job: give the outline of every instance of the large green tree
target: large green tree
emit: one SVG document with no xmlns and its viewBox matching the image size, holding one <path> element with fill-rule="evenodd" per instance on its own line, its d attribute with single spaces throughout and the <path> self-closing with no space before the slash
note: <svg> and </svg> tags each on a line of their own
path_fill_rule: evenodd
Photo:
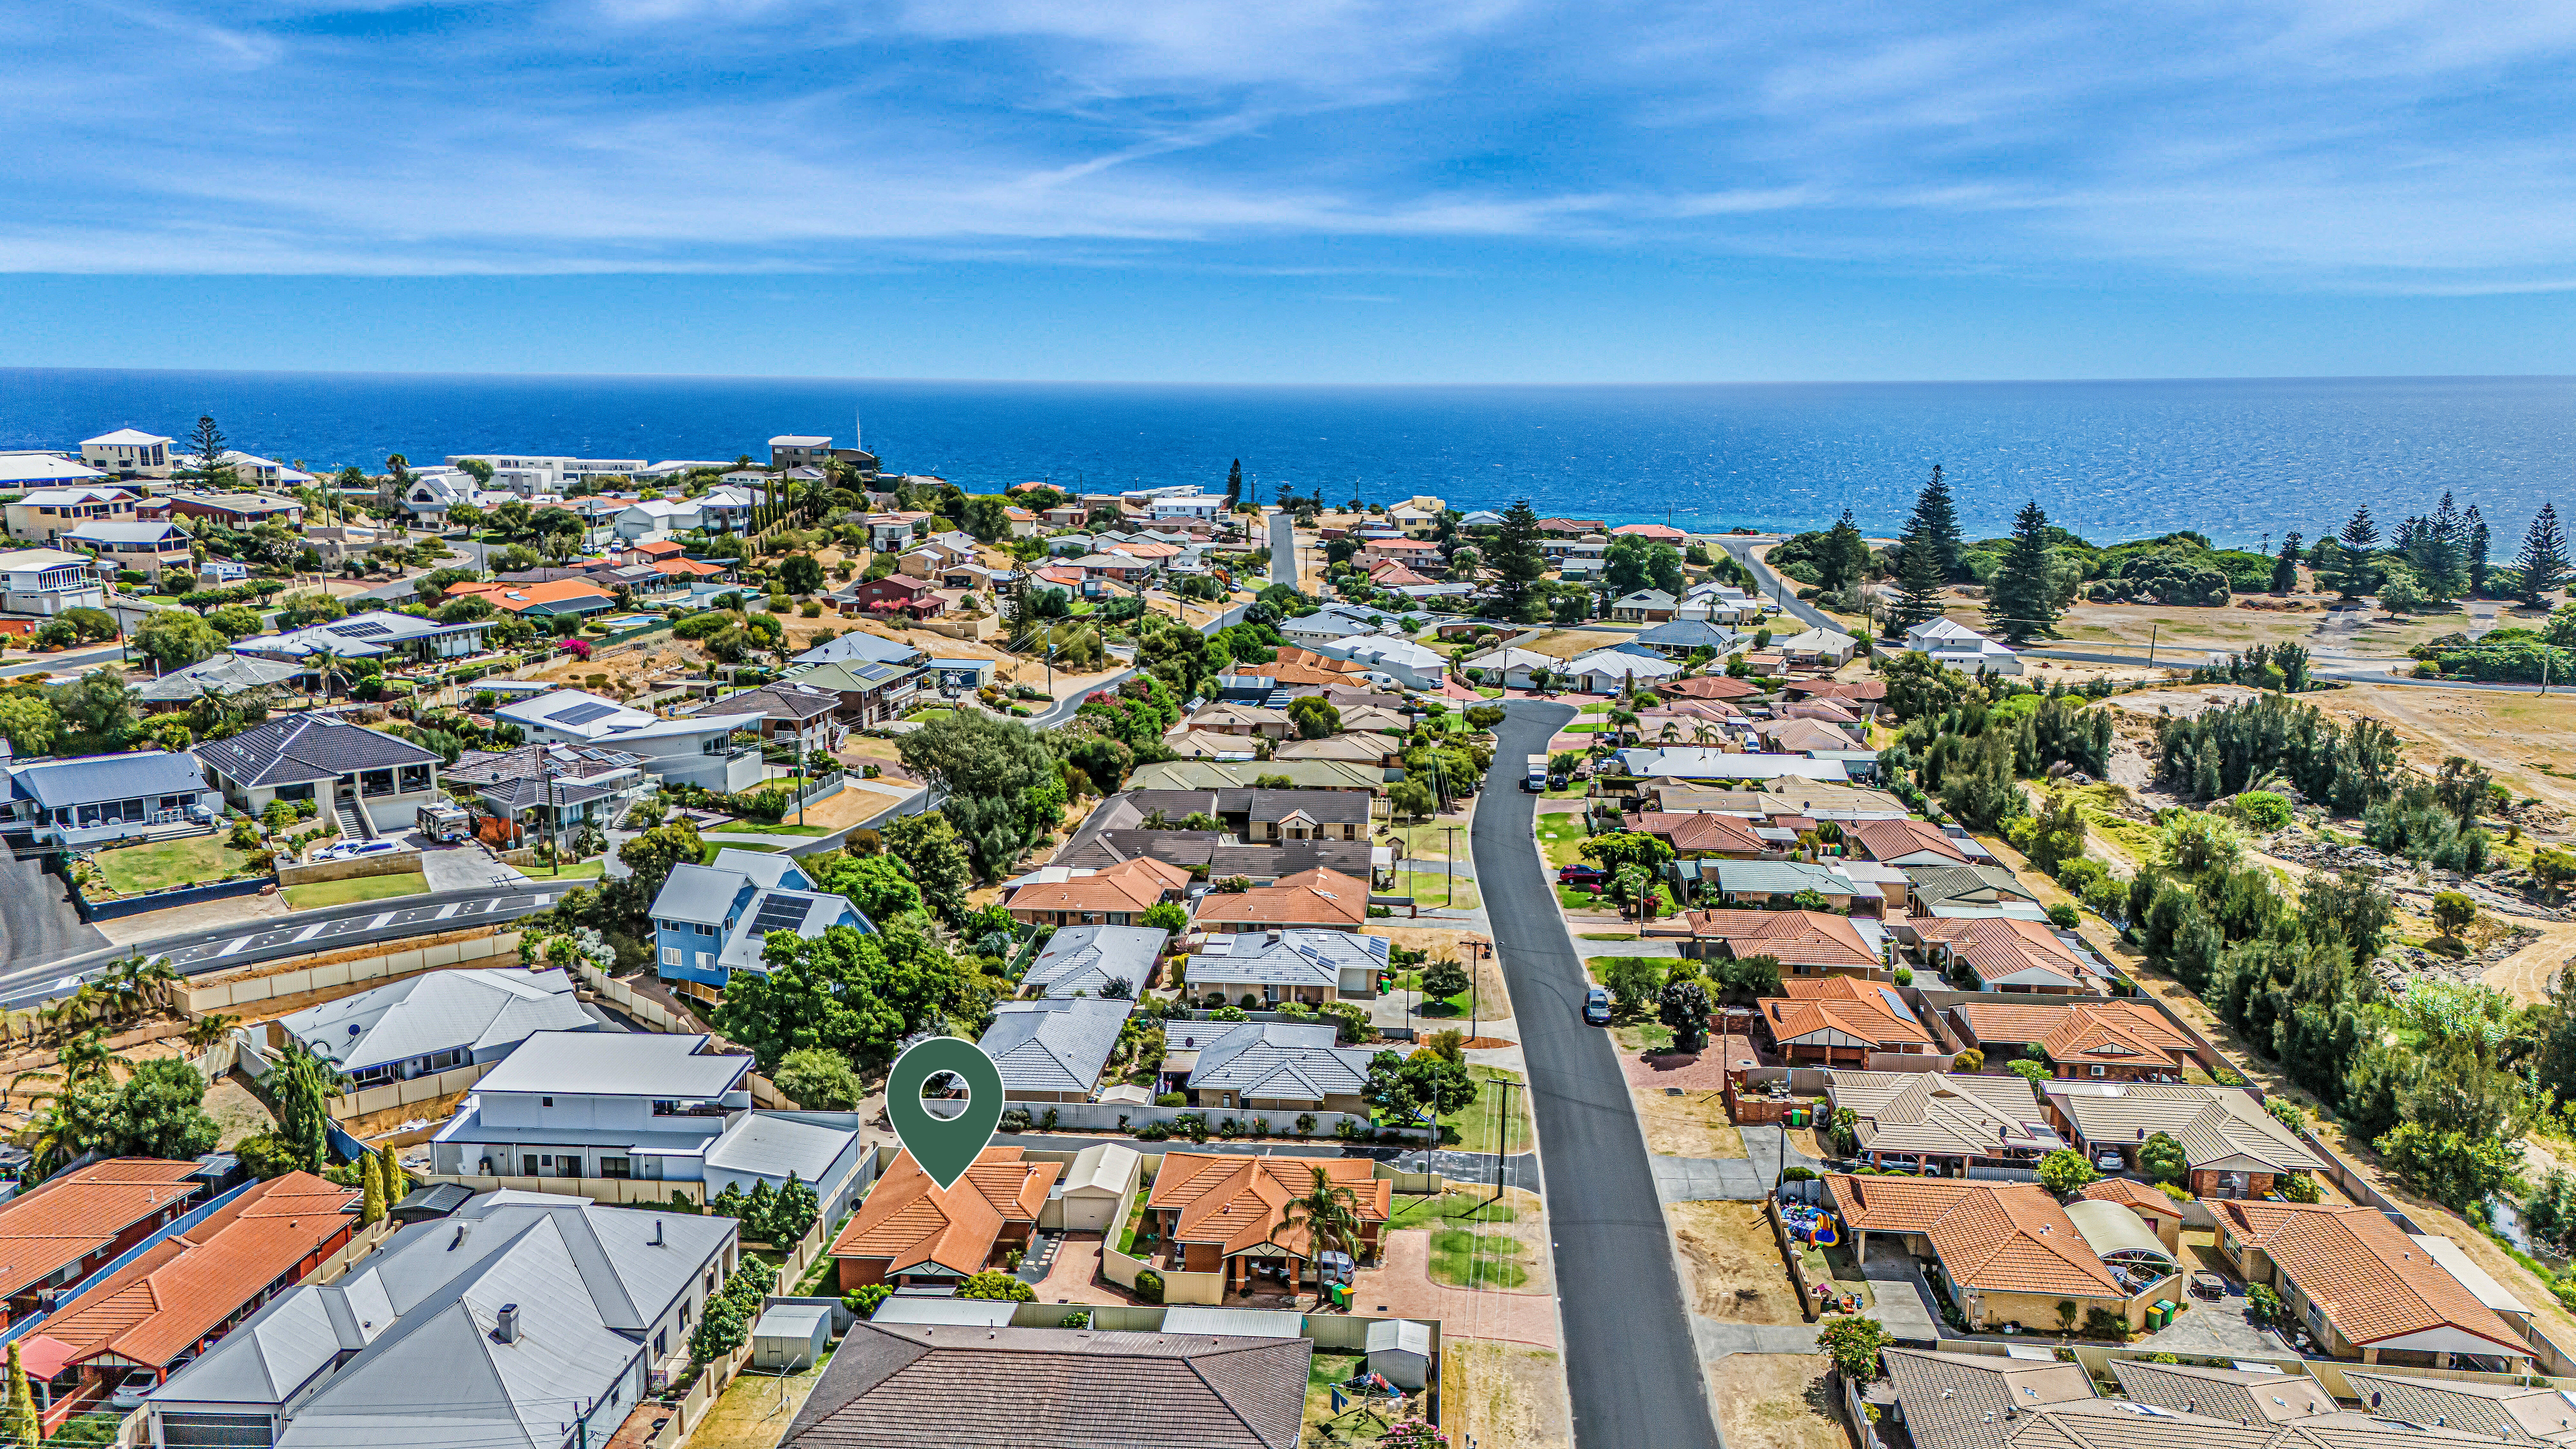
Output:
<svg viewBox="0 0 2576 1449">
<path fill-rule="evenodd" d="M 185 608 L 161 608 L 148 613 L 135 631 L 132 643 L 164 671 L 180 669 L 207 659 L 226 648 L 227 637 L 205 618 Z"/>
<path fill-rule="evenodd" d="M 1926 485 L 1919 493 L 1906 530 L 1906 537 L 1911 539 L 1919 537 L 1927 542 L 1938 565 L 1941 577 L 1944 581 L 1959 577 L 1962 537 L 1952 493 L 1944 479 L 1942 466 L 1936 464 Z"/>
<path fill-rule="evenodd" d="M 189 471 L 194 481 L 207 488 L 220 491 L 234 486 L 238 475 L 223 460 L 229 448 L 226 437 L 212 416 L 201 415 L 191 433 L 188 446 L 193 463 Z"/>
<path fill-rule="evenodd" d="M 2351 599 L 2374 592 L 2379 576 L 2372 558 L 2379 546 L 2381 537 L 2367 504 L 2358 508 L 2338 534 L 2333 585 L 2344 599 Z"/>
<path fill-rule="evenodd" d="M 974 878 L 966 848 L 949 820 L 935 811 L 900 818 L 885 828 L 882 835 L 886 850 L 901 862 L 929 908 L 943 920 L 956 921 L 963 913 Z"/>
<path fill-rule="evenodd" d="M 1020 722 L 977 713 L 960 713 L 904 735 L 897 745 L 907 769 L 946 791 L 941 811 L 955 829 L 979 878 L 997 880 L 1029 844 L 1058 828 L 1067 793 L 1056 757 L 1039 734 Z M 930 884 L 914 861 L 916 881 L 930 895 Z"/>
<path fill-rule="evenodd" d="M 2516 595 L 2526 606 L 2539 607 L 2545 603 L 2545 596 L 2566 584 L 2571 570 L 2568 542 L 2552 502 L 2544 502 L 2530 525 L 2514 562 L 2519 574 Z"/>
<path fill-rule="evenodd" d="M 839 925 L 812 939 L 781 930 L 768 935 L 763 954 L 766 973 L 736 973 L 715 1016 L 718 1029 L 756 1054 L 765 1069 L 777 1067 L 789 1052 L 814 1046 L 835 1050 L 867 1068 L 890 1064 L 904 1038 L 924 1030 L 949 1030 L 952 1019 L 972 1037 L 990 1012 L 991 989 L 970 963 L 959 961 L 916 924 L 900 921 L 874 934 Z"/>
<path fill-rule="evenodd" d="M 2046 514 L 2033 500 L 2016 515 L 2013 533 L 1990 587 L 1986 611 L 1988 623 L 2016 645 L 2052 633 L 2059 611 L 2050 586 L 2050 530 Z"/>
<path fill-rule="evenodd" d="M 1485 562 L 1496 574 L 1495 592 L 1498 604 L 1506 617 L 1521 619 L 1546 571 L 1546 562 L 1540 550 L 1539 516 L 1526 498 L 1514 502 L 1504 513 L 1502 522 L 1485 554 Z"/>
</svg>

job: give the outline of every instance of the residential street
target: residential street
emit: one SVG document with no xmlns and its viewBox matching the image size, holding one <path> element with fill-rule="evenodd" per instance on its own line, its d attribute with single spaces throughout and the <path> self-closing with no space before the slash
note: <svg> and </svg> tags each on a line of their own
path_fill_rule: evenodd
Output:
<svg viewBox="0 0 2576 1449">
<path fill-rule="evenodd" d="M 1474 823 L 1472 849 L 1527 1061 L 1552 1225 L 1563 1344 L 1580 1449 L 1682 1449 L 1719 1444 L 1692 1329 L 1684 1308 L 1671 1241 L 1625 1080 L 1608 1035 L 1579 1018 L 1587 982 L 1544 875 L 1531 829 L 1536 798 L 1520 790 L 1521 762 L 1575 715 L 1569 706 L 1511 701 Z"/>
</svg>

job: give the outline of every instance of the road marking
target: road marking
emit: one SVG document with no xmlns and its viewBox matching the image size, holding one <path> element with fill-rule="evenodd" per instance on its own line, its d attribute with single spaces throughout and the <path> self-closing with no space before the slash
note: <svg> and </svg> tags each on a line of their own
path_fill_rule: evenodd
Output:
<svg viewBox="0 0 2576 1449">
<path fill-rule="evenodd" d="M 548 894 L 541 894 L 534 897 L 532 903 L 536 907 L 543 908 L 553 901 L 554 897 Z"/>
<path fill-rule="evenodd" d="M 324 930 L 328 923 L 322 922 L 316 922 L 296 934 L 291 940 L 300 941 L 310 939 Z"/>
<path fill-rule="evenodd" d="M 397 913 L 393 912 L 385 912 L 371 919 L 365 929 L 376 929 L 395 921 Z"/>
<path fill-rule="evenodd" d="M 220 950 L 213 954 L 218 958 L 230 955 L 251 945 L 252 937 L 244 936 L 231 941 Z"/>
<path fill-rule="evenodd" d="M 447 919 L 458 911 L 462 903 L 451 903 L 439 909 L 430 919 L 435 920 Z"/>
</svg>

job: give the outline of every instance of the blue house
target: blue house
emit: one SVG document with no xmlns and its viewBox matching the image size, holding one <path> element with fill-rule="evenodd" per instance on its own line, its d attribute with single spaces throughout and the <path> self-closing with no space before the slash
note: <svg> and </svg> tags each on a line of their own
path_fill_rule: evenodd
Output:
<svg viewBox="0 0 2576 1449">
<path fill-rule="evenodd" d="M 780 930 L 811 938 L 836 925 L 873 933 L 874 926 L 846 897 L 820 892 L 790 856 L 725 848 L 711 865 L 675 865 L 652 905 L 658 975 L 676 991 L 713 1001 L 736 970 L 763 971 L 762 953 L 768 934 Z"/>
</svg>

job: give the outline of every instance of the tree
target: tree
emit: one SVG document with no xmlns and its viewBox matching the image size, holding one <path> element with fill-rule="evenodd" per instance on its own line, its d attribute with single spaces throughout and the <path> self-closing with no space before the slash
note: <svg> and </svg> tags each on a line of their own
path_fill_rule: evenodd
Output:
<svg viewBox="0 0 2576 1449">
<path fill-rule="evenodd" d="M 1866 541 L 1857 526 L 1853 512 L 1848 507 L 1827 534 L 1819 561 L 1823 587 L 1830 592 L 1838 592 L 1855 587 L 1865 581 L 1869 566 L 1869 553 Z"/>
<path fill-rule="evenodd" d="M 2380 584 L 2377 596 L 2381 610 L 2388 615 L 2400 615 L 2414 612 L 2425 607 L 2429 599 L 2410 570 L 2403 566 L 2390 566 Z"/>
<path fill-rule="evenodd" d="M 1898 578 L 1900 598 L 1890 616 L 1889 637 L 1899 637 L 1917 625 L 1942 617 L 1941 592 L 1945 582 L 1936 547 L 1927 534 L 1912 530 L 1902 538 Z"/>
<path fill-rule="evenodd" d="M 821 1214 L 819 1200 L 811 1187 L 793 1169 L 770 1204 L 766 1227 L 769 1241 L 783 1248 L 800 1243 L 812 1229 Z"/>
<path fill-rule="evenodd" d="M 109 1108 L 105 1147 L 115 1155 L 187 1160 L 212 1151 L 220 1137 L 220 1127 L 201 1107 L 207 1088 L 203 1077 L 191 1064 L 176 1058 L 158 1058 L 134 1064 L 132 1075 L 118 1088 Z"/>
<path fill-rule="evenodd" d="M 386 1195 L 389 1210 L 400 1203 L 410 1193 L 410 1185 L 393 1147 L 383 1147 L 376 1150 L 375 1155 Z"/>
<path fill-rule="evenodd" d="M 5 739 L 16 756 L 26 758 L 50 754 L 63 729 L 63 722 L 50 703 L 40 696 L 20 693 L 0 696 L 0 739 Z"/>
<path fill-rule="evenodd" d="M 1940 577 L 1945 581 L 1959 577 L 1962 538 L 1951 490 L 1944 480 L 1942 466 L 1936 464 L 1926 485 L 1919 493 L 1905 533 L 1908 540 L 1919 537 L 1927 541 L 1938 564 Z"/>
<path fill-rule="evenodd" d="M 30 1449 L 43 1441 L 41 1421 L 34 1403 L 30 1382 L 22 1362 L 20 1342 L 12 1340 L 7 1349 L 7 1399 L 4 1420 L 0 1420 L 0 1432 L 11 1446 L 23 1446 Z"/>
<path fill-rule="evenodd" d="M 359 1162 L 362 1194 L 359 1215 L 359 1226 L 363 1229 L 383 1220 L 386 1215 L 386 1197 L 376 1157 L 371 1153 L 362 1155 Z"/>
<path fill-rule="evenodd" d="M 764 972 L 737 972 L 714 1016 L 719 1031 L 752 1051 L 765 1070 L 778 1067 L 788 1053 L 806 1047 L 827 1047 L 870 1069 L 890 1063 L 903 1039 L 929 1028 L 947 1029 L 952 1020 L 977 1023 L 989 1012 L 992 992 L 970 962 L 961 962 L 918 924 L 899 921 L 874 934 L 836 925 L 819 937 L 800 937 L 784 930 L 770 933 L 763 947 Z"/>
<path fill-rule="evenodd" d="M 2050 532 L 2046 513 L 2032 500 L 2016 516 L 2013 535 L 1990 587 L 1986 613 L 1987 621 L 2014 645 L 2026 644 L 2033 637 L 2052 633 L 2059 610 L 2050 586 Z"/>
<path fill-rule="evenodd" d="M 133 644 L 165 672 L 200 662 L 224 650 L 229 640 L 206 618 L 184 608 L 162 608 L 150 612 L 135 631 Z"/>
<path fill-rule="evenodd" d="M 1742 1001 L 1750 1001 L 1781 994 L 1781 962 L 1774 956 L 1763 953 L 1743 956 L 1716 958 L 1705 962 L 1710 982 L 1727 998 Z"/>
<path fill-rule="evenodd" d="M 1878 1376 L 1881 1351 L 1893 1341 L 1893 1335 L 1876 1319 L 1858 1314 L 1832 1317 L 1819 1331 L 1815 1342 L 1834 1362 L 1836 1368 L 1852 1383 L 1865 1384 Z"/>
<path fill-rule="evenodd" d="M 924 909 L 924 897 L 899 858 L 884 854 L 854 855 L 842 852 L 813 863 L 812 870 L 821 889 L 846 897 L 873 924 L 887 922 Z"/>
<path fill-rule="evenodd" d="M 1503 514 L 1503 521 L 1485 555 L 1487 564 L 1496 572 L 1496 597 L 1504 616 L 1519 619 L 1532 601 L 1532 590 L 1545 575 L 1546 563 L 1539 546 L 1540 534 L 1538 516 L 1526 498 L 1514 502 Z"/>
<path fill-rule="evenodd" d="M 1333 1180 L 1323 1167 L 1311 1167 L 1312 1179 L 1307 1192 L 1282 1204 L 1280 1227 L 1269 1241 L 1278 1242 L 1277 1232 L 1302 1235 L 1309 1261 L 1319 1261 L 1321 1253 L 1332 1250 L 1355 1258 L 1363 1229 L 1356 1190 Z M 1319 1303 L 1321 1295 L 1321 1276 L 1319 1272 Z"/>
<path fill-rule="evenodd" d="M 2447 937 L 2457 939 L 2465 928 L 2475 920 L 2476 904 L 2472 898 L 2461 892 L 2445 890 L 2435 894 L 2431 903 L 2430 914 L 2438 929 Z"/>
<path fill-rule="evenodd" d="M 1423 994 L 1434 1001 L 1444 1001 L 1468 992 L 1471 983 L 1468 972 L 1454 957 L 1443 956 L 1429 961 L 1422 970 L 1421 983 Z"/>
<path fill-rule="evenodd" d="M 1615 1005 L 1622 1016 L 1631 1016 L 1643 1011 L 1647 1002 L 1657 996 L 1663 980 L 1663 967 L 1650 957 L 1613 957 L 1602 963 L 1603 983 L 1611 991 Z"/>
<path fill-rule="evenodd" d="M 2338 535 L 2335 586 L 2341 596 L 2348 600 L 2372 592 L 2378 580 L 2370 558 L 2379 546 L 2379 533 L 2368 507 L 2364 505 L 2357 508 Z"/>
<path fill-rule="evenodd" d="M 674 865 L 701 862 L 706 848 L 693 823 L 683 817 L 646 830 L 619 846 L 619 859 L 633 873 L 631 879 L 647 899 L 658 890 Z"/>
<path fill-rule="evenodd" d="M 925 812 L 898 819 L 882 831 L 886 851 L 903 865 L 930 910 L 942 920 L 954 921 L 964 913 L 967 892 L 973 885 L 972 865 L 954 827 L 942 813 Z"/>
<path fill-rule="evenodd" d="M 839 1111 L 854 1109 L 865 1096 L 865 1088 L 844 1055 L 826 1048 L 810 1047 L 787 1052 L 774 1079 L 779 1091 L 806 1109 Z"/>
<path fill-rule="evenodd" d="M 228 449 L 226 437 L 211 416 L 201 415 L 190 435 L 187 447 L 195 461 L 190 471 L 200 486 L 220 492 L 235 485 L 237 473 L 223 462 Z"/>
<path fill-rule="evenodd" d="M 2515 594 L 2529 607 L 2543 607 L 2545 596 L 2568 582 L 2571 566 L 2567 541 L 2552 502 L 2544 502 L 2530 525 L 2514 563 L 2520 575 Z"/>
<path fill-rule="evenodd" d="M 2280 552 L 2274 564 L 2270 580 L 2270 592 L 2276 595 L 2285 595 L 2295 591 L 2297 580 L 2297 567 L 2301 554 L 2301 534 L 2294 530 L 2286 535 Z"/>
<path fill-rule="evenodd" d="M 1462 1111 L 1474 1101 L 1476 1085 L 1465 1064 L 1447 1060 L 1425 1049 L 1407 1057 L 1390 1050 L 1373 1055 L 1361 1094 L 1364 1101 L 1397 1123 L 1407 1125 Z"/>
<path fill-rule="evenodd" d="M 2049 1192 L 2062 1198 L 2074 1194 L 2099 1179 L 2100 1175 L 2082 1155 L 2071 1150 L 2061 1149 L 2046 1154 L 2038 1165 L 2037 1171 L 2040 1184 Z"/>
<path fill-rule="evenodd" d="M 106 753 L 121 750 L 130 739 L 137 717 L 134 696 L 122 671 L 113 666 L 92 670 L 73 683 L 55 689 L 50 696 L 54 708 L 80 738 L 78 753 Z"/>
<path fill-rule="evenodd" d="M 1436 813 L 1438 802 L 1431 788 L 1417 780 L 1408 778 L 1394 783 L 1388 790 L 1390 804 L 1396 814 L 1409 818 L 1424 818 Z"/>
<path fill-rule="evenodd" d="M 1159 902 L 1144 911 L 1138 918 L 1138 924 L 1146 928 L 1159 929 L 1176 936 L 1187 932 L 1189 921 L 1187 909 L 1176 902 Z"/>
<path fill-rule="evenodd" d="M 1658 1020 L 1674 1034 L 1674 1051 L 1693 1054 L 1702 1049 L 1707 1039 L 1710 1004 L 1706 990 L 1696 977 L 1677 977 L 1666 981 L 1659 996 Z"/>
<path fill-rule="evenodd" d="M 1243 500 L 1243 478 L 1240 458 L 1233 460 L 1229 472 L 1225 495 L 1227 513 L 1233 513 Z"/>
<path fill-rule="evenodd" d="M 204 620 L 228 640 L 237 640 L 260 632 L 265 626 L 260 613 L 244 604 L 226 604 L 208 611 Z"/>
<path fill-rule="evenodd" d="M 2159 1131 L 2152 1134 L 2140 1145 L 2138 1151 L 2140 1168 L 2155 1182 L 2183 1182 L 2188 1172 L 2187 1157 L 2179 1141 L 2167 1133 Z"/>
<path fill-rule="evenodd" d="M 1012 1274 L 999 1269 L 983 1269 L 962 1280 L 956 1295 L 961 1298 L 1018 1302 L 1032 1302 L 1036 1296 L 1034 1287 Z"/>
<path fill-rule="evenodd" d="M 342 1076 L 329 1062 L 305 1050 L 301 1043 L 290 1040 L 265 1082 L 277 1118 L 279 1138 L 300 1170 L 319 1173 L 324 1164 L 327 1145 L 328 1101 L 340 1092 Z"/>
<path fill-rule="evenodd" d="M 779 563 L 778 577 L 789 594 L 801 595 L 813 593 L 822 586 L 822 567 L 818 560 L 808 553 L 799 552 L 790 554 Z"/>
<path fill-rule="evenodd" d="M 1321 695 L 1310 695 L 1291 700 L 1287 711 L 1303 739 L 1325 739 L 1337 734 L 1341 728 L 1340 714 L 1336 706 Z"/>
</svg>

